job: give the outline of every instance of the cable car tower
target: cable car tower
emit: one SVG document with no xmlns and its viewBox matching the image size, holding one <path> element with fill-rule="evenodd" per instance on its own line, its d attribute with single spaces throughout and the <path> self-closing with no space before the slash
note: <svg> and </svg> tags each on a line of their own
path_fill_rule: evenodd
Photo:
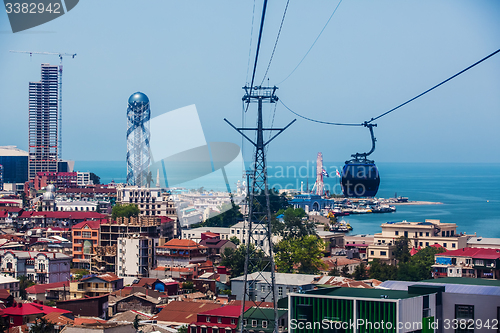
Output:
<svg viewBox="0 0 500 333">
<path fill-rule="evenodd" d="M 242 99 L 245 104 L 258 103 L 257 128 L 237 128 L 226 119 L 223 119 L 255 147 L 254 161 L 250 171 L 252 180 L 249 195 L 249 212 L 244 230 L 246 231 L 244 242 L 246 246 L 246 255 L 244 269 L 244 286 L 239 324 L 241 333 L 251 330 L 251 326 L 244 324 L 245 302 L 251 302 L 258 312 L 267 317 L 260 306 L 264 301 L 257 300 L 254 292 L 257 288 L 257 284 L 267 284 L 264 294 L 260 296 L 264 299 L 271 299 L 274 306 L 274 318 L 267 318 L 269 323 L 274 320 L 274 333 L 278 333 L 278 327 L 277 294 L 275 282 L 275 268 L 272 239 L 270 202 L 267 178 L 266 157 L 265 147 L 275 138 L 290 126 L 295 120 L 283 128 L 265 128 L 263 124 L 262 107 L 263 103 L 275 103 L 279 100 L 275 93 L 278 88 L 257 86 L 252 87 L 244 86 L 245 94 Z M 264 131 L 278 131 L 266 141 L 264 141 Z M 256 131 L 256 141 L 250 139 L 244 131 Z M 249 281 L 248 276 L 253 273 L 257 275 Z"/>
<path fill-rule="evenodd" d="M 58 158 L 62 160 L 62 82 L 63 66 L 62 64 L 64 56 L 70 56 L 74 59 L 77 54 L 63 53 L 44 52 L 24 51 L 10 50 L 10 52 L 15 53 L 25 53 L 29 54 L 31 59 L 33 54 L 50 55 L 55 55 L 59 56 L 60 62 L 58 69 L 58 111 Z"/>
</svg>

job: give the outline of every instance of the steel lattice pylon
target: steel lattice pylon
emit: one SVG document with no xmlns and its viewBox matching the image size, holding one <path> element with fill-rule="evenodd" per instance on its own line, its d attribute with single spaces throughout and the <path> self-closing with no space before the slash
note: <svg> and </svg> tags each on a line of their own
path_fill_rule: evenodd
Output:
<svg viewBox="0 0 500 333">
<path fill-rule="evenodd" d="M 258 86 L 251 88 L 246 86 L 242 88 L 246 91 L 242 100 L 246 103 L 258 103 L 258 115 L 257 128 L 237 128 L 225 119 L 226 121 L 255 147 L 255 155 L 251 171 L 252 179 L 252 185 L 249 191 L 249 211 L 244 231 L 246 235 L 245 243 L 246 247 L 246 255 L 244 273 L 244 287 L 239 325 L 242 333 L 248 331 L 247 327 L 244 323 L 245 304 L 248 300 L 260 310 L 259 306 L 263 301 L 255 299 L 256 281 L 260 284 L 265 283 L 268 287 L 264 299 L 271 298 L 274 305 L 274 318 L 268 318 L 268 323 L 274 322 L 274 332 L 278 333 L 278 317 L 275 278 L 275 269 L 272 238 L 270 200 L 267 180 L 266 159 L 266 152 L 265 147 L 277 136 L 292 124 L 295 120 L 283 128 L 264 128 L 263 124 L 262 109 L 263 102 L 275 103 L 279 100 L 275 93 L 278 87 L 264 87 Z M 277 133 L 268 140 L 264 142 L 264 131 L 277 131 Z M 256 131 L 256 141 L 249 138 L 243 131 Z M 257 277 L 248 282 L 248 276 L 255 271 Z M 261 313 L 266 317 L 266 313 Z"/>
</svg>

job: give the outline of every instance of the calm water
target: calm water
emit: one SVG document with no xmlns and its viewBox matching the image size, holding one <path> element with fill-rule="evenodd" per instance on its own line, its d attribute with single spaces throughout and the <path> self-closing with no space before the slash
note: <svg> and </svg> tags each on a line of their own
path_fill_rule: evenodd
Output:
<svg viewBox="0 0 500 333">
<path fill-rule="evenodd" d="M 380 232 L 380 224 L 389 221 L 422 221 L 426 219 L 439 219 L 444 222 L 457 223 L 459 232 L 476 233 L 484 237 L 500 237 L 500 164 L 429 164 L 377 163 L 381 179 L 378 197 L 393 197 L 396 192 L 398 196 L 407 196 L 410 200 L 443 202 L 443 205 L 398 206 L 396 212 L 387 214 L 374 214 L 347 216 L 343 218 L 352 225 L 355 233 L 372 233 Z M 286 163 L 270 163 L 268 172 L 270 186 L 277 188 L 300 188 L 302 181 L 304 190 L 308 182 L 310 190 L 315 180 L 315 162 L 288 162 Z M 104 184 L 113 180 L 117 182 L 126 182 L 126 162 L 85 162 L 75 162 L 75 170 L 95 172 Z M 212 174 L 184 184 L 185 187 L 194 188 L 203 187 L 208 190 L 226 190 L 225 184 L 220 170 Z M 325 163 L 325 168 L 330 174 L 330 178 L 325 178 L 325 187 L 336 193 L 340 193 L 339 178 L 335 177 L 335 169 L 341 170 L 343 163 Z M 236 182 L 241 179 L 241 165 L 228 165 L 226 170 L 232 190 L 234 190 Z"/>
</svg>

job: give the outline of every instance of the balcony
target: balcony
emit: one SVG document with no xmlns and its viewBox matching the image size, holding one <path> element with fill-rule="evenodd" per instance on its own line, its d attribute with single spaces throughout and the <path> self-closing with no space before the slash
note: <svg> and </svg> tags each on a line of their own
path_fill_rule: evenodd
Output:
<svg viewBox="0 0 500 333">
<path fill-rule="evenodd" d="M 35 273 L 47 273 L 47 269 L 35 269 Z"/>
<path fill-rule="evenodd" d="M 2 268 L 1 271 L 4 272 L 14 272 L 14 269 L 12 268 Z"/>
</svg>

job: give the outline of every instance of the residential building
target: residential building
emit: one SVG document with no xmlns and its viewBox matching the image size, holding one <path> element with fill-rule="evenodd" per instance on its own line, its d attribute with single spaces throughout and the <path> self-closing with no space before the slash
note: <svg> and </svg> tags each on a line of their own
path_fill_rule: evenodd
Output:
<svg viewBox="0 0 500 333">
<path fill-rule="evenodd" d="M 275 273 L 275 281 L 277 297 L 279 299 L 286 297 L 290 293 L 310 290 L 315 288 L 316 285 L 328 279 L 328 276 L 302 274 L 280 273 Z M 271 285 L 271 272 L 255 272 L 247 276 L 247 282 L 250 294 L 249 299 L 256 302 L 273 302 L 271 293 L 270 295 Z M 236 300 L 242 300 L 244 281 L 244 276 L 242 276 L 231 279 L 231 286 L 232 294 L 236 296 Z"/>
<path fill-rule="evenodd" d="M 24 184 L 28 179 L 28 152 L 19 149 L 15 146 L 0 146 L 0 163 L 3 167 L 3 183 L 20 183 Z"/>
<path fill-rule="evenodd" d="M 224 239 L 214 238 L 209 239 L 205 239 L 199 242 L 199 244 L 207 248 L 208 257 L 213 263 L 218 264 L 221 260 L 221 256 L 226 248 L 236 249 L 238 247 L 230 241 Z"/>
<path fill-rule="evenodd" d="M 269 243 L 266 234 L 267 224 L 254 222 L 252 225 L 253 233 L 251 240 L 254 244 L 260 248 L 267 254 L 269 253 Z M 248 229 L 248 223 L 240 222 L 230 227 L 230 238 L 234 236 L 238 238 L 241 244 L 246 244 L 248 237 L 247 233 Z M 280 236 L 273 234 L 271 238 L 272 242 L 276 244 L 280 240 Z"/>
<path fill-rule="evenodd" d="M 432 267 L 432 271 L 433 277 L 464 277 L 481 278 L 500 279 L 500 249 L 465 248 L 456 250 L 435 254 L 435 263 Z"/>
<path fill-rule="evenodd" d="M 77 172 L 53 172 L 45 171 L 43 172 L 37 172 L 34 178 L 34 187 L 37 191 L 41 190 L 49 184 L 53 184 L 57 189 L 62 188 L 68 188 L 77 187 Z"/>
<path fill-rule="evenodd" d="M 436 244 L 448 250 L 452 250 L 466 247 L 468 239 L 473 236 L 457 233 L 455 223 L 443 223 L 438 220 L 432 220 L 426 219 L 425 222 L 409 222 L 405 221 L 399 222 L 389 222 L 381 224 L 382 232 L 374 235 L 374 243 L 368 246 L 368 260 L 379 259 L 385 262 L 394 263 L 395 260 L 393 252 L 393 248 L 395 241 L 401 237 L 407 237 L 409 241 L 409 246 L 416 248 L 425 248 Z"/>
<path fill-rule="evenodd" d="M 160 304 L 160 299 L 156 298 L 140 293 L 133 293 L 117 300 L 113 306 L 114 309 L 113 314 L 121 312 L 125 312 L 131 310 L 139 311 L 142 313 L 150 314 L 151 315 L 157 313 L 157 305 Z"/>
<path fill-rule="evenodd" d="M 260 308 L 252 307 L 244 312 L 244 319 L 246 330 L 256 332 L 273 333 L 275 320 L 274 319 L 274 308 Z M 278 332 L 288 332 L 288 313 L 287 309 L 278 309 Z"/>
<path fill-rule="evenodd" d="M 100 275 L 92 275 L 88 277 L 84 278 L 79 281 L 70 281 L 70 299 L 76 299 L 86 297 L 94 297 L 99 296 L 106 295 L 110 293 L 123 288 L 123 279 L 119 277 L 112 273 L 108 273 Z"/>
<path fill-rule="evenodd" d="M 20 293 L 19 282 L 21 282 L 17 279 L 7 275 L 0 275 L 0 289 L 4 290 L 8 290 L 12 296 L 16 298 L 20 297 Z"/>
<path fill-rule="evenodd" d="M 140 211 L 141 216 L 166 216 L 176 220 L 177 216 L 174 201 L 166 189 L 156 188 L 149 188 L 136 186 L 117 187 L 117 202 L 121 204 L 136 204 Z"/>
<path fill-rule="evenodd" d="M 220 239 L 230 240 L 231 229 L 228 227 L 199 227 L 201 228 L 187 229 L 182 229 L 181 234 L 181 239 L 190 239 L 196 242 L 200 242 L 202 239 L 202 234 L 208 232 L 214 233 L 219 235 Z"/>
<path fill-rule="evenodd" d="M 77 186 L 84 186 L 93 185 L 93 181 L 92 181 L 90 176 L 90 172 L 77 172 Z"/>
<path fill-rule="evenodd" d="M 500 249 L 500 238 L 488 238 L 476 236 L 474 236 L 469 239 L 467 243 L 467 247 L 476 248 L 489 248 Z"/>
<path fill-rule="evenodd" d="M 239 328 L 238 324 L 241 313 L 242 306 L 228 305 L 227 306 L 198 313 L 196 322 L 190 323 L 188 333 L 235 333 Z M 249 310 L 251 307 L 245 307 L 245 311 Z"/>
<path fill-rule="evenodd" d="M 332 250 L 338 248 L 343 248 L 344 246 L 344 234 L 321 230 L 317 230 L 317 234 L 320 239 L 325 243 L 325 247 L 323 251 L 325 253 L 328 255 L 332 255 Z"/>
<path fill-rule="evenodd" d="M 73 263 L 75 268 L 90 269 L 91 261 L 93 250 L 98 247 L 100 238 L 100 221 L 83 221 L 73 226 L 72 230 L 73 248 Z"/>
<path fill-rule="evenodd" d="M 69 313 L 71 312 L 61 308 L 56 308 L 36 303 L 17 303 L 16 306 L 10 307 L 2 310 L 3 314 L 2 316 L 6 318 L 9 327 L 14 327 L 24 325 L 48 314 L 53 312 L 64 313 Z"/>
<path fill-rule="evenodd" d="M 207 259 L 207 248 L 191 240 L 183 239 L 172 239 L 164 245 L 156 247 L 156 252 L 157 266 L 166 267 L 186 267 L 191 264 L 205 262 Z"/>
<path fill-rule="evenodd" d="M 0 261 L 1 269 L 3 273 L 16 278 L 23 275 L 27 277 L 32 281 L 42 284 L 65 281 L 70 278 L 70 269 L 71 257 L 61 253 L 51 252 L 11 251 L 13 250 L 0 250 Z"/>
<path fill-rule="evenodd" d="M 155 250 L 158 245 L 158 238 L 153 238 L 142 236 L 136 234 L 130 235 L 130 234 L 125 237 L 119 237 L 117 243 L 117 250 L 118 258 L 116 274 L 122 278 L 136 278 L 147 277 L 149 276 L 149 272 L 155 265 Z"/>
<path fill-rule="evenodd" d="M 187 301 L 172 301 L 165 306 L 163 308 L 158 314 L 153 317 L 153 320 L 156 320 L 160 323 L 171 325 L 179 325 L 190 324 L 197 315 L 201 312 L 221 308 L 222 304 L 214 303 L 198 302 L 186 300 Z"/>
<path fill-rule="evenodd" d="M 58 301 L 56 303 L 58 308 L 67 310 L 72 312 L 76 316 L 87 316 L 96 317 L 104 319 L 108 319 L 108 294 L 103 294 L 105 295 L 91 297 L 81 298 L 73 298 L 68 300 Z"/>
<path fill-rule="evenodd" d="M 64 281 L 46 284 L 37 284 L 26 288 L 26 292 L 28 300 L 35 301 L 40 301 L 44 302 L 48 300 L 63 300 L 69 298 L 70 284 L 69 280 Z"/>
<path fill-rule="evenodd" d="M 361 259 L 350 259 L 345 256 L 332 256 L 328 257 L 322 258 L 323 263 L 327 264 L 327 268 L 323 271 L 326 273 L 336 268 L 338 272 L 342 272 L 345 266 L 348 274 L 353 274 L 355 270 L 361 263 Z"/>
<path fill-rule="evenodd" d="M 55 200 L 55 211 L 88 211 L 97 212 L 101 210 L 100 202 L 96 201 L 85 201 L 81 200 L 67 201 L 63 201 Z M 108 204 L 104 206 L 107 208 Z M 103 210 L 106 211 L 107 209 Z"/>
<path fill-rule="evenodd" d="M 314 333 L 327 332 L 350 332 L 354 333 L 369 332 L 433 332 L 429 326 L 433 323 L 440 308 L 440 299 L 436 295 L 436 290 L 431 288 L 409 288 L 405 291 L 336 287 L 305 291 L 301 293 L 291 293 L 288 297 L 290 325 L 290 332 L 310 332 Z"/>
<path fill-rule="evenodd" d="M 439 323 L 439 328 L 435 332 L 449 333 L 468 332 L 486 333 L 497 329 L 495 326 L 492 330 L 491 322 L 496 323 L 500 318 L 499 312 L 500 304 L 500 280 L 451 277 L 447 278 L 434 279 L 416 282 L 402 281 L 385 281 L 378 287 L 383 288 L 380 293 L 384 293 L 392 291 L 414 293 L 417 288 L 421 291 L 435 294 L 435 305 L 434 322 Z M 481 323 L 481 326 L 467 326 L 463 329 L 459 327 L 454 327 L 453 323 L 456 322 L 460 324 L 460 321 L 470 323 L 472 319 L 472 323 Z M 419 309 L 415 309 L 413 316 L 421 313 Z M 408 311 L 400 308 L 400 313 Z M 434 302 L 430 300 L 429 305 L 432 306 Z M 431 300 L 432 294 L 428 295 Z M 442 325 L 447 323 L 451 325 Z M 431 329 L 426 332 L 432 332 Z"/>
</svg>

